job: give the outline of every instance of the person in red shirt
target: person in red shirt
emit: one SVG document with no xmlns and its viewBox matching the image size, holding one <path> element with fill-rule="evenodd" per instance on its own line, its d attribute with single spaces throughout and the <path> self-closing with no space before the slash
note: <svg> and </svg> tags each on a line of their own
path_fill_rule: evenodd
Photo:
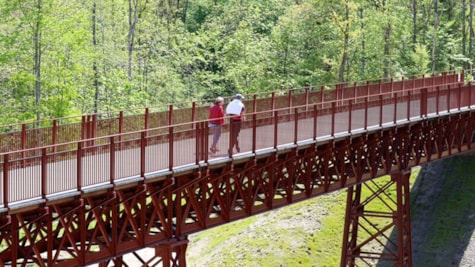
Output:
<svg viewBox="0 0 475 267">
<path fill-rule="evenodd" d="M 213 139 L 212 144 L 210 148 L 211 153 L 215 153 L 220 150 L 218 149 L 217 148 L 217 144 L 221 135 L 221 127 L 224 123 L 224 111 L 223 107 L 224 103 L 224 99 L 221 97 L 217 97 L 214 102 L 214 104 L 210 107 L 209 112 L 209 121 L 208 125 L 213 131 Z"/>
</svg>

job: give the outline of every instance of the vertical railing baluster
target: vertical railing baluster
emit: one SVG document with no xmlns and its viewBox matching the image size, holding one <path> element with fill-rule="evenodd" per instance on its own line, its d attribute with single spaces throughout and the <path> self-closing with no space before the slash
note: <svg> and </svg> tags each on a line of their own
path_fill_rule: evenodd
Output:
<svg viewBox="0 0 475 267">
<path fill-rule="evenodd" d="M 48 179 L 47 170 L 47 163 L 48 165 L 47 156 L 47 152 L 46 148 L 42 148 L 41 153 L 41 195 L 43 199 L 46 199 L 47 185 L 47 177 Z"/>
<path fill-rule="evenodd" d="M 201 125 L 198 121 L 197 123 L 192 123 L 195 124 L 196 124 L 195 129 L 195 152 L 196 150 L 195 157 L 195 163 L 197 166 L 200 160 L 200 156 L 202 152 L 202 144 L 201 146 L 202 141 L 201 136 L 202 138 L 201 129 Z"/>
<path fill-rule="evenodd" d="M 275 92 L 272 92 L 271 95 L 271 110 L 273 111 L 275 108 Z"/>
<path fill-rule="evenodd" d="M 254 153 L 256 152 L 256 148 L 257 144 L 256 145 L 257 135 L 257 114 L 254 112 L 252 115 L 253 120 L 252 129 L 252 153 Z"/>
<path fill-rule="evenodd" d="M 331 136 L 334 136 L 335 132 L 335 120 L 336 106 L 336 102 L 334 101 L 333 100 L 332 105 L 331 124 Z"/>
<path fill-rule="evenodd" d="M 447 99 L 446 97 L 447 101 L 446 100 L 447 104 L 447 112 L 451 112 L 450 111 L 451 102 L 450 104 L 451 98 L 451 85 L 448 85 L 447 92 Z"/>
<path fill-rule="evenodd" d="M 273 146 L 275 150 L 277 148 L 278 140 L 278 111 L 276 110 L 273 111 L 274 115 L 273 119 L 274 121 L 274 142 Z"/>
<path fill-rule="evenodd" d="M 316 140 L 318 132 L 317 133 L 318 129 L 317 127 L 318 119 L 318 114 L 317 105 L 315 102 L 314 106 L 313 115 L 314 119 L 313 117 L 313 139 Z"/>
<path fill-rule="evenodd" d="M 348 117 L 348 133 L 351 133 L 352 127 L 352 102 L 354 101 L 350 100 L 349 101 L 349 109 L 348 114 L 349 112 Z"/>
<path fill-rule="evenodd" d="M 77 152 L 77 191 L 79 191 L 79 193 L 82 189 L 82 160 L 83 148 L 82 150 L 83 143 L 84 142 L 80 141 L 76 144 L 78 145 Z"/>
<path fill-rule="evenodd" d="M 365 113 L 364 126 L 364 130 L 367 130 L 368 122 L 368 96 L 366 96 L 364 102 L 365 100 Z"/>
<path fill-rule="evenodd" d="M 381 95 L 379 95 L 380 104 L 379 121 L 379 126 L 382 127 L 383 119 L 383 96 Z"/>
<path fill-rule="evenodd" d="M 440 92 L 440 88 L 438 85 L 436 88 L 436 114 L 439 115 L 439 108 L 440 110 L 439 104 Z"/>
<path fill-rule="evenodd" d="M 168 120 L 169 128 L 169 171 L 171 171 L 173 170 L 174 158 L 174 127 L 172 126 L 173 122 L 173 105 L 169 105 L 169 116 Z"/>
<path fill-rule="evenodd" d="M 469 103 L 469 108 L 471 108 L 472 104 L 472 83 L 470 80 L 468 84 L 469 86 L 469 91 L 468 95 Z"/>
<path fill-rule="evenodd" d="M 397 120 L 397 112 L 398 98 L 398 94 L 396 91 L 394 94 L 394 108 L 393 119 L 393 123 L 395 124 Z"/>
<path fill-rule="evenodd" d="M 296 143 L 297 145 L 298 137 L 298 110 L 296 107 L 294 110 L 294 140 L 293 140 L 295 145 Z"/>
<path fill-rule="evenodd" d="M 115 176 L 115 143 L 114 138 L 112 135 L 110 138 L 110 149 L 109 147 L 110 153 L 110 184 L 114 184 Z"/>
<path fill-rule="evenodd" d="M 206 163 L 207 163 L 209 152 L 208 148 L 209 146 L 209 129 L 207 121 L 203 121 L 202 123 L 201 121 L 202 127 L 202 135 L 201 139 L 203 140 L 202 151 L 203 151 L 202 153 Z M 203 159 L 202 157 L 201 159 Z"/>
<path fill-rule="evenodd" d="M 141 132 L 140 149 L 140 176 L 143 177 L 144 177 L 146 166 L 146 146 L 147 130 L 146 132 L 145 130 Z"/>
<path fill-rule="evenodd" d="M 9 201 L 9 176 L 10 170 L 9 158 L 9 154 L 4 154 L 3 157 L 3 203 L 4 207 L 8 207 Z"/>
</svg>

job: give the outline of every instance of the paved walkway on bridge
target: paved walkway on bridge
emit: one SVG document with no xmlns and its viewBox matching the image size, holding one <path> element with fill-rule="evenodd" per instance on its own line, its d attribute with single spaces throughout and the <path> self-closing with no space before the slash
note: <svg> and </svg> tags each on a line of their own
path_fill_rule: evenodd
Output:
<svg viewBox="0 0 475 267">
<path fill-rule="evenodd" d="M 75 153 L 70 153 L 69 159 L 52 162 L 47 165 L 47 194 L 53 197 L 62 197 L 65 193 L 77 194 L 77 159 Z M 9 175 L 9 200 L 10 204 L 34 198 L 41 199 L 41 165 L 27 167 L 10 170 Z M 82 157 L 83 190 L 92 190 L 106 186 L 110 186 L 110 155 L 107 151 L 107 145 L 92 154 L 87 154 Z M 140 146 L 132 149 L 121 150 L 115 152 L 115 183 L 121 183 L 140 180 Z M 169 167 L 168 157 L 169 151 L 168 142 L 147 146 L 145 150 L 145 166 L 146 178 L 158 173 L 168 172 Z M 192 138 L 182 138 L 174 142 L 174 171 L 183 168 L 195 168 L 196 154 L 196 140 Z M 351 112 L 351 129 L 349 125 L 349 111 L 341 111 L 334 114 L 334 134 L 344 134 L 350 131 L 363 130 L 365 126 L 365 108 L 360 108 Z M 260 151 L 267 151 L 274 147 L 274 125 L 258 126 L 256 133 L 256 154 Z M 295 121 L 284 121 L 278 123 L 277 138 L 277 143 L 280 147 L 294 144 Z M 301 118 L 298 120 L 297 141 L 313 140 L 314 118 Z M 219 152 L 215 154 L 209 154 L 209 165 L 228 159 L 229 132 L 223 132 L 218 145 Z M 251 156 L 253 135 L 252 128 L 246 128 L 241 131 L 240 140 L 241 153 L 235 153 L 234 157 L 244 157 Z M 318 115 L 317 122 L 317 138 L 331 136 L 332 115 Z M 380 106 L 368 108 L 368 129 L 379 127 L 380 119 Z M 388 104 L 383 106 L 383 124 L 393 124 L 395 104 Z M 407 102 L 399 102 L 396 108 L 396 121 L 403 121 L 408 119 L 407 111 L 408 107 Z M 410 105 L 410 118 L 420 118 L 420 100 L 411 100 Z M 428 101 L 428 113 L 435 112 L 435 99 L 431 97 Z M 0 183 L 0 208 L 3 204 L 3 178 Z M 439 109 L 444 110 L 444 101 L 440 101 Z M 210 145 L 212 136 L 210 133 L 208 141 Z M 3 169 L 0 173 L 3 177 Z"/>
</svg>

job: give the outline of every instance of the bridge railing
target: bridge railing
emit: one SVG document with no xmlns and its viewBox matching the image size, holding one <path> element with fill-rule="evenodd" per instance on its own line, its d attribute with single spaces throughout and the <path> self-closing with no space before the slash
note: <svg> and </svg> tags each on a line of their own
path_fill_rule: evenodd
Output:
<svg viewBox="0 0 475 267">
<path fill-rule="evenodd" d="M 149 129 L 183 123 L 205 120 L 208 113 L 208 108 L 211 100 L 204 100 L 151 107 L 143 109 L 136 109 L 106 112 L 88 115 L 68 117 L 64 118 L 4 126 L 0 127 L 0 152 L 6 152 L 46 146 L 105 136 Z M 464 73 L 458 73 L 451 71 L 428 77 L 423 75 L 415 76 L 408 80 L 403 77 L 399 80 L 387 79 L 372 80 L 347 83 L 342 83 L 319 86 L 313 86 L 255 94 L 248 100 L 244 101 L 249 111 L 255 112 L 272 110 L 280 108 L 289 108 L 316 103 L 320 103 L 322 107 L 330 107 L 331 101 L 348 99 L 366 95 L 373 95 L 391 91 L 405 91 L 418 88 L 433 87 L 439 84 L 453 83 L 464 79 Z"/>
<path fill-rule="evenodd" d="M 215 155 L 208 152 L 211 136 L 206 119 L 177 124 L 172 122 L 174 110 L 170 107 L 168 125 L 137 131 L 87 139 L 0 154 L 0 195 L 0 205 L 4 207 L 33 199 L 47 199 L 70 192 L 75 193 L 87 190 L 145 179 L 150 179 L 201 164 L 211 163 L 215 160 L 229 159 L 228 148 L 230 133 L 229 124 L 224 126 L 220 144 L 222 152 Z M 344 96 L 323 102 L 317 101 L 311 102 L 311 94 L 307 91 L 298 97 L 307 96 L 304 104 L 247 113 L 240 136 L 242 154 L 250 153 L 254 154 L 267 149 L 277 150 L 280 146 L 295 145 L 303 141 L 358 130 L 411 119 L 470 106 L 475 99 L 471 83 L 467 86 L 457 80 L 446 80 L 415 88 L 407 89 L 402 85 L 397 90 L 394 85 L 380 84 L 378 90 L 366 85 L 366 89 L 357 86 L 353 87 L 352 93 L 346 90 Z M 317 97 L 331 93 L 322 89 Z M 276 101 L 274 94 L 269 101 Z"/>
</svg>

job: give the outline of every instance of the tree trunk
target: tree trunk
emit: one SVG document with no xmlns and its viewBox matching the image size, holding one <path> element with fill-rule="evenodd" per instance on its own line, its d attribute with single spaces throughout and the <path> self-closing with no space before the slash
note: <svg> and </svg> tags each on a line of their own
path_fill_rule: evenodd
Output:
<svg viewBox="0 0 475 267">
<path fill-rule="evenodd" d="M 462 7 L 462 44 L 462 53 L 465 57 L 466 55 L 466 0 L 463 0 Z"/>
<path fill-rule="evenodd" d="M 473 21 L 473 17 L 474 3 L 475 5 L 474 0 L 470 0 L 469 15 L 469 29 L 470 33 L 469 38 L 469 49 L 468 47 L 469 53 L 468 51 L 469 55 L 468 56 L 471 61 L 473 58 L 473 42 L 474 36 Z"/>
<path fill-rule="evenodd" d="M 95 58 L 93 61 L 93 66 L 94 78 L 93 85 L 95 89 L 94 104 L 94 113 L 98 113 L 99 92 L 99 83 L 97 62 Z M 97 13 L 96 4 L 96 0 L 93 1 L 92 20 L 92 38 L 94 51 L 96 51 L 97 46 L 97 42 L 96 29 L 97 22 L 96 11 Z"/>
<path fill-rule="evenodd" d="M 36 117 L 37 121 L 41 120 L 40 106 L 41 102 L 41 43 L 41 36 L 42 4 L 42 0 L 37 0 L 36 6 L 37 10 L 37 17 L 34 26 L 33 31 L 34 53 L 34 65 L 35 87 L 35 95 Z"/>
<path fill-rule="evenodd" d="M 414 52 L 416 47 L 417 41 L 417 0 L 413 0 L 413 50 Z"/>
<path fill-rule="evenodd" d="M 188 0 L 185 0 L 184 3 L 183 11 L 182 20 L 183 23 L 186 23 L 187 14 L 188 6 Z"/>
<path fill-rule="evenodd" d="M 349 0 L 345 0 L 345 18 L 344 37 L 344 45 L 342 61 L 340 65 L 339 72 L 339 82 L 343 82 L 345 81 L 344 74 L 345 67 L 347 67 L 348 61 L 349 31 Z"/>
<path fill-rule="evenodd" d="M 385 28 L 384 43 L 384 77 L 390 77 L 390 49 L 391 29 L 391 25 L 388 21 L 388 23 Z"/>
<path fill-rule="evenodd" d="M 434 30 L 432 38 L 432 73 L 434 73 L 436 69 L 436 53 L 437 35 L 439 22 L 438 9 L 438 0 L 435 0 L 433 1 L 434 5 Z"/>
<path fill-rule="evenodd" d="M 361 65 L 361 74 L 364 75 L 365 73 L 365 66 L 366 62 L 365 51 L 365 33 L 364 31 L 365 27 L 363 18 L 364 18 L 363 12 L 364 14 L 364 10 L 362 7 L 358 10 L 360 11 L 361 29 L 362 34 L 361 43 L 362 52 Z"/>
<path fill-rule="evenodd" d="M 422 40 L 422 44 L 426 45 L 426 38 L 428 26 L 428 22 L 426 21 L 427 13 L 425 5 L 423 3 L 422 14 L 422 20 L 424 24 L 423 29 Z"/>
<path fill-rule="evenodd" d="M 134 47 L 135 31 L 137 20 L 138 6 L 138 2 L 141 0 L 128 0 L 129 7 L 129 11 L 128 15 L 129 19 L 128 45 L 128 76 L 129 80 L 132 80 L 133 76 L 132 67 L 133 69 L 133 57 Z"/>
</svg>

